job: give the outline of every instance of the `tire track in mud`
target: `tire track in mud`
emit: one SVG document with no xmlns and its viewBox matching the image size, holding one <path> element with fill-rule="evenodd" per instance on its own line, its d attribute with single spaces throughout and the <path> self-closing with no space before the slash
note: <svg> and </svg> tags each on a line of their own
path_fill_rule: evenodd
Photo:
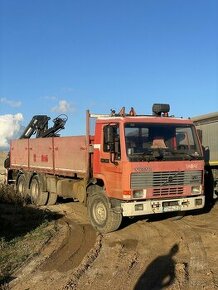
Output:
<svg viewBox="0 0 218 290">
<path fill-rule="evenodd" d="M 70 281 L 61 289 L 65 290 L 72 289 L 76 289 L 78 284 L 79 279 L 84 275 L 87 270 L 95 260 L 98 256 L 101 248 L 102 246 L 102 237 L 100 234 L 97 238 L 95 245 L 90 251 L 87 255 L 83 260 L 79 267 L 77 267 L 73 273 L 72 273 Z"/>
<path fill-rule="evenodd" d="M 86 275 L 81 276 L 79 280 L 76 288 L 67 288 L 70 289 L 115 289 L 119 290 L 134 289 L 141 275 L 145 270 L 147 265 L 153 261 L 157 256 L 157 248 L 164 256 L 166 247 L 168 250 L 168 245 L 163 247 L 162 246 L 162 238 L 159 232 L 152 224 L 140 221 L 114 233 L 108 234 L 103 236 L 101 250 L 97 258 L 85 274 Z"/>
<path fill-rule="evenodd" d="M 122 229 L 114 233 L 103 235 L 100 251 L 91 264 L 78 278 L 74 284 L 68 284 L 68 289 L 103 289 L 125 290 L 154 289 L 162 289 L 166 286 L 169 289 L 211 289 L 217 289 L 211 272 L 208 266 L 206 251 L 202 242 L 201 237 L 192 227 L 182 221 L 177 221 L 165 220 L 154 222 L 146 222 L 141 220 Z M 173 252 L 174 247 L 178 245 L 178 251 Z"/>
<path fill-rule="evenodd" d="M 86 266 L 91 263 L 95 256 L 94 254 L 88 254 L 95 251 L 98 247 L 99 241 L 96 242 L 96 233 L 90 225 L 85 225 L 77 224 L 70 220 L 64 218 L 59 223 L 60 230 L 50 243 L 42 250 L 38 257 L 25 266 L 25 267 L 20 274 L 18 273 L 16 280 L 11 282 L 10 289 L 14 290 L 33 289 L 48 290 L 61 289 L 69 280 L 73 275 L 78 267 L 83 264 L 83 259 L 86 258 Z"/>
<path fill-rule="evenodd" d="M 182 279 L 176 281 L 176 277 L 169 277 L 169 271 L 165 269 L 168 264 L 169 257 L 166 253 L 174 246 L 176 242 L 180 242 L 181 236 L 169 235 L 172 231 L 172 222 L 171 224 L 171 228 L 167 225 L 160 223 L 149 223 L 142 221 L 138 222 L 117 232 L 103 236 L 102 245 L 101 250 L 97 258 L 85 274 L 80 277 L 76 284 L 68 284 L 68 289 L 106 289 L 110 288 L 119 290 L 134 289 L 151 289 L 150 285 L 154 285 L 164 283 L 162 280 L 156 281 L 157 276 L 163 276 L 163 280 L 172 278 L 173 289 L 183 289 L 184 283 L 180 283 Z M 148 266 L 157 260 L 162 262 L 156 264 L 151 274 L 150 283 L 148 287 L 144 284 L 149 281 L 143 281 L 146 276 L 146 269 L 150 269 Z M 185 278 L 185 270 L 181 267 L 183 272 Z M 109 259 L 112 255 L 113 260 Z M 178 264 L 177 271 L 180 265 Z"/>
<path fill-rule="evenodd" d="M 87 252 L 92 248 L 93 242 L 96 237 L 96 235 L 92 228 L 88 225 L 79 225 L 75 223 L 72 223 L 72 221 L 66 220 L 67 225 L 68 227 L 68 231 L 66 236 L 60 248 L 57 249 L 53 255 L 46 260 L 41 269 L 41 271 L 51 271 L 56 270 L 59 272 L 66 272 L 71 269 L 77 267 L 81 262 Z"/>
</svg>

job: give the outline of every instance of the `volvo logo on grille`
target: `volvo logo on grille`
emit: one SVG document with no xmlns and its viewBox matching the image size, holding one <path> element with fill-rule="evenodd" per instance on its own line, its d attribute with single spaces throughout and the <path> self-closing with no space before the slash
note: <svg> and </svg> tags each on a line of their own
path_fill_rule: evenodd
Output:
<svg viewBox="0 0 218 290">
<path fill-rule="evenodd" d="M 175 180 L 173 179 L 181 172 L 177 172 L 173 175 L 169 175 L 166 180 L 162 185 L 163 186 L 171 183 Z"/>
</svg>

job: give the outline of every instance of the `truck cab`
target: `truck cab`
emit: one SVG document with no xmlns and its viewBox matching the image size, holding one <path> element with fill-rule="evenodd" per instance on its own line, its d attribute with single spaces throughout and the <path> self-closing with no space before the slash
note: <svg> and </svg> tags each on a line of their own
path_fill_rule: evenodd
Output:
<svg viewBox="0 0 218 290">
<path fill-rule="evenodd" d="M 135 114 L 123 114 L 111 116 L 97 116 L 93 148 L 93 176 L 97 184 L 101 185 L 101 190 L 108 200 L 110 209 L 118 214 L 122 214 L 122 216 L 134 216 L 154 214 L 172 211 L 184 211 L 198 209 L 203 207 L 205 202 L 203 184 L 203 176 L 204 165 L 202 149 L 194 126 L 191 120 L 187 119 L 181 119 L 168 116 L 168 106 L 157 104 L 153 108 L 154 114 L 150 116 L 139 116 Z M 93 206 L 91 218 L 95 227 L 101 227 L 97 214 L 93 214 Z M 106 216 L 104 206 L 96 207 L 96 211 Z"/>
</svg>

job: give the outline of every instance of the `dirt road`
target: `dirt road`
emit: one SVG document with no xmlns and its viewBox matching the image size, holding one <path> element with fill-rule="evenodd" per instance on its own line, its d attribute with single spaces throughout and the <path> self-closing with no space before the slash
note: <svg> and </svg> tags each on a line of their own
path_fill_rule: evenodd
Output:
<svg viewBox="0 0 218 290">
<path fill-rule="evenodd" d="M 148 220 L 130 220 L 118 231 L 104 235 L 97 235 L 89 225 L 85 208 L 80 204 L 71 202 L 50 207 L 50 209 L 66 215 L 60 222 L 60 234 L 48 244 L 38 256 L 28 264 L 17 274 L 17 278 L 10 283 L 11 289 L 21 290 L 26 289 L 104 289 L 125 290 L 132 289 L 136 290 L 141 289 L 218 289 L 218 202 L 209 212 L 196 215 L 188 215 L 179 221 L 159 216 Z"/>
</svg>

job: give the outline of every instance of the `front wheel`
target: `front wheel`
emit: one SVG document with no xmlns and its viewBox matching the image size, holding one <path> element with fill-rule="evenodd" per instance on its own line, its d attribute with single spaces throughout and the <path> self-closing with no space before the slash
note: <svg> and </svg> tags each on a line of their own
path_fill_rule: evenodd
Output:
<svg viewBox="0 0 218 290">
<path fill-rule="evenodd" d="M 109 202 L 106 196 L 101 192 L 96 192 L 96 193 L 88 195 L 88 200 L 87 204 L 88 210 L 88 215 L 91 223 L 93 227 L 101 233 L 108 233 L 114 231 L 118 229 L 122 221 L 122 214 L 114 211 L 113 210 L 110 206 Z"/>
</svg>

